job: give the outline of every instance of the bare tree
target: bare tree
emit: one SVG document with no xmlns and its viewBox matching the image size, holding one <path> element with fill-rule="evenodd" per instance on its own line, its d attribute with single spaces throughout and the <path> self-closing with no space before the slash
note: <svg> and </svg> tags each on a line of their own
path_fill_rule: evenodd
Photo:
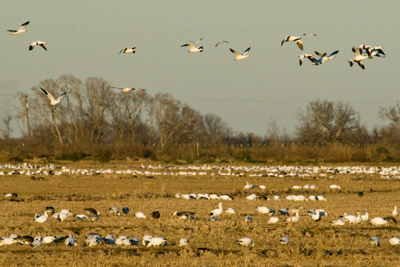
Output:
<svg viewBox="0 0 400 267">
<path fill-rule="evenodd" d="M 309 103 L 305 111 L 300 111 L 298 115 L 298 119 L 300 123 L 297 127 L 297 134 L 302 141 L 330 143 L 333 142 L 341 142 L 360 124 L 360 117 L 353 107 L 348 104 L 344 104 L 343 102 L 337 102 L 316 100 Z"/>
<path fill-rule="evenodd" d="M 7 115 L 3 120 L 3 125 L 0 130 L 1 134 L 3 139 L 9 139 L 11 134 L 14 131 L 11 128 L 10 124 L 13 117 L 11 115 L 7 114 Z"/>
<path fill-rule="evenodd" d="M 230 130 L 227 126 L 227 123 L 222 121 L 222 118 L 214 114 L 208 114 L 204 116 L 204 124 L 206 132 L 207 137 L 207 141 L 211 144 L 216 144 L 214 143 L 220 142 L 228 135 Z"/>
<path fill-rule="evenodd" d="M 396 124 L 396 125 L 400 126 L 400 103 L 398 102 L 397 101 L 395 106 L 384 107 L 380 107 L 379 115 L 383 120 L 387 120 L 391 122 Z"/>
</svg>

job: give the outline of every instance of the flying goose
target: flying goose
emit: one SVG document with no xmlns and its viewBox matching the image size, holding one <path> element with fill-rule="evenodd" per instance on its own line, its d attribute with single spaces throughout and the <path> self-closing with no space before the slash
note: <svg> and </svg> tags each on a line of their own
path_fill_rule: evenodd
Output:
<svg viewBox="0 0 400 267">
<path fill-rule="evenodd" d="M 326 62 L 331 59 L 335 58 L 339 51 L 338 49 L 327 56 L 327 54 L 325 53 L 323 54 L 316 51 L 315 52 L 320 58 L 318 59 L 313 58 L 315 57 L 308 57 L 309 60 L 312 61 L 312 65 L 320 65 Z"/>
<path fill-rule="evenodd" d="M 250 57 L 250 55 L 248 55 L 249 50 L 250 52 L 251 47 L 247 48 L 243 53 L 244 54 L 241 54 L 235 50 L 234 51 L 231 47 L 230 50 L 230 51 L 236 55 L 236 58 L 233 59 L 236 61 L 244 60 L 246 58 Z"/>
<path fill-rule="evenodd" d="M 147 90 L 142 88 L 138 88 L 122 87 L 112 87 L 110 88 L 114 88 L 122 90 L 122 92 L 126 93 L 132 90 L 134 91 L 136 90 L 140 90 L 145 91 Z"/>
<path fill-rule="evenodd" d="M 199 46 L 197 49 L 196 45 L 204 38 L 200 38 L 197 42 L 193 43 L 189 43 L 181 45 L 181 47 L 189 46 L 188 47 L 190 48 L 188 52 L 191 53 L 203 52 L 203 46 Z"/>
<path fill-rule="evenodd" d="M 351 67 L 352 67 L 355 61 L 362 69 L 366 70 L 365 69 L 365 67 L 363 63 L 363 60 L 369 57 L 368 55 L 361 55 L 358 50 L 354 47 L 352 49 L 353 53 L 354 51 L 355 57 L 349 60 L 348 59 L 348 64 L 349 62 Z"/>
<path fill-rule="evenodd" d="M 129 47 L 124 47 L 119 53 L 119 54 L 122 53 L 126 53 L 124 54 L 129 53 L 133 53 L 133 55 L 136 51 L 136 47 L 134 46 L 135 47 L 127 48 Z"/>
<path fill-rule="evenodd" d="M 284 43 L 287 42 L 295 41 L 300 50 L 303 50 L 303 44 L 301 38 L 302 37 L 289 36 L 291 35 L 287 36 L 282 40 L 281 45 L 282 47 Z"/>
<path fill-rule="evenodd" d="M 304 33 L 303 36 L 309 37 L 314 36 L 318 36 L 315 34 L 310 34 Z"/>
<path fill-rule="evenodd" d="M 47 96 L 50 100 L 50 104 L 53 106 L 55 106 L 59 104 L 60 103 L 61 103 L 62 98 L 68 93 L 66 92 L 65 92 L 62 94 L 60 96 L 57 100 L 55 99 L 54 98 L 52 94 L 47 92 L 46 90 L 40 87 L 40 88 Z"/>
<path fill-rule="evenodd" d="M 312 58 L 314 57 L 310 54 L 303 54 L 297 57 L 299 57 L 299 65 L 301 66 L 304 60 L 304 58 L 308 58 L 309 60 L 313 62 L 310 58 Z"/>
<path fill-rule="evenodd" d="M 223 41 L 216 43 L 215 46 L 216 47 L 221 44 L 226 43 L 230 43 L 227 41 Z"/>
<path fill-rule="evenodd" d="M 26 22 L 20 25 L 22 26 L 17 30 L 6 30 L 12 33 L 10 34 L 12 35 L 17 35 L 19 34 L 28 31 L 24 28 L 31 22 L 29 21 Z"/>
<path fill-rule="evenodd" d="M 47 51 L 47 48 L 45 46 L 46 42 L 40 41 L 39 40 L 31 43 L 30 43 L 29 47 L 29 51 L 33 50 L 36 45 L 38 45 L 42 47 L 43 49 Z"/>
<path fill-rule="evenodd" d="M 242 246 L 253 246 L 254 248 L 254 242 L 249 238 L 245 237 L 243 238 L 242 238 L 236 241 L 235 242 Z"/>
</svg>

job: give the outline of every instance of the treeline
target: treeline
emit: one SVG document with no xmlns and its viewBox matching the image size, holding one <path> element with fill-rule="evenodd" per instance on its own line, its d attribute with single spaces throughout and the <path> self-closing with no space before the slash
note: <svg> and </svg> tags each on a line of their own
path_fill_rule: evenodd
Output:
<svg viewBox="0 0 400 267">
<path fill-rule="evenodd" d="M 38 86 L 32 87 L 32 94 L 18 93 L 21 106 L 17 114 L 5 116 L 1 129 L 0 152 L 4 160 L 23 160 L 38 157 L 48 160 L 69 160 L 92 159 L 99 160 L 148 158 L 152 160 L 179 161 L 191 162 L 195 161 L 212 162 L 216 160 L 230 161 L 235 160 L 254 162 L 307 162 L 324 161 L 337 162 L 356 161 L 360 162 L 377 161 L 400 161 L 400 154 L 397 147 L 400 142 L 399 126 L 400 122 L 400 105 L 380 108 L 379 116 L 390 124 L 370 131 L 361 122 L 360 114 L 350 105 L 345 103 L 318 100 L 310 102 L 298 115 L 298 122 L 295 133 L 289 134 L 274 120 L 266 121 L 267 131 L 264 136 L 233 131 L 220 117 L 214 114 L 202 114 L 176 99 L 168 93 L 158 93 L 153 96 L 141 90 L 124 93 L 111 87 L 108 82 L 100 78 L 87 78 L 84 82 L 71 75 L 63 75 L 56 79 L 48 79 L 41 82 Z M 53 107 L 49 105 L 49 100 L 39 87 L 44 88 L 56 98 L 64 92 L 68 92 L 59 106 Z M 16 139 L 10 137 L 14 130 L 10 127 L 17 124 L 23 137 Z"/>
</svg>

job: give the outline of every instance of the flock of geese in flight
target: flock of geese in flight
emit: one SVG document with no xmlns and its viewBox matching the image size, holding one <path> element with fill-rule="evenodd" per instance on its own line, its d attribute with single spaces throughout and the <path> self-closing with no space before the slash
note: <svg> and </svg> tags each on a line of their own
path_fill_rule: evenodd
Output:
<svg viewBox="0 0 400 267">
<path fill-rule="evenodd" d="M 294 171 L 299 171 L 317 174 L 321 172 L 329 173 L 356 174 L 399 174 L 398 167 L 338 167 L 332 168 L 288 166 L 274 167 L 224 167 L 203 165 L 205 166 L 177 166 L 177 170 L 186 168 L 210 170 L 217 169 L 243 170 L 244 172 L 275 171 L 281 172 Z M 265 206 L 255 206 L 254 211 L 262 216 L 269 216 L 267 224 L 293 224 L 307 220 L 308 215 L 310 221 L 319 222 L 325 217 L 329 218 L 328 212 L 318 208 L 312 208 L 307 211 L 305 217 L 300 215 L 304 207 L 280 207 L 273 208 Z M 368 223 L 374 226 L 385 227 L 398 223 L 395 218 L 399 215 L 396 205 L 389 216 L 371 218 L 367 209 L 363 215 L 358 211 L 355 215 L 345 213 L 335 220 L 329 222 L 332 227 L 338 227 L 348 224 L 358 225 Z M 84 208 L 85 214 L 75 214 L 66 208 L 56 213 L 54 207 L 46 207 L 44 214 L 36 213 L 33 219 L 35 223 L 47 223 L 50 217 L 61 222 L 72 220 L 95 222 L 101 219 L 100 212 L 93 208 Z M 63 236 L 49 236 L 43 237 L 20 236 L 13 234 L 9 236 L 0 237 L 0 245 L 27 244 L 33 247 L 39 247 L 43 244 L 56 243 L 63 243 L 68 246 L 77 246 L 77 240 L 73 235 Z M 139 238 L 135 237 L 120 236 L 116 239 L 111 235 L 102 236 L 96 233 L 91 233 L 85 237 L 84 243 L 90 247 L 102 244 L 125 245 L 139 245 Z M 224 204 L 220 201 L 218 208 L 211 210 L 208 214 L 209 221 L 217 222 L 222 216 L 243 216 L 244 223 L 249 224 L 253 223 L 253 214 L 239 214 L 234 207 L 223 208 Z M 234 203 L 234 197 L 230 194 L 205 194 L 199 193 L 183 194 L 177 193 L 176 198 L 191 200 L 220 200 Z M 159 246 L 165 246 L 169 243 L 164 237 L 155 237 L 151 235 L 146 235 L 141 239 L 144 247 Z M 179 220 L 195 221 L 200 219 L 195 217 L 196 211 L 176 211 L 171 215 Z M 245 196 L 249 200 L 263 199 L 269 201 L 273 201 L 277 204 L 281 203 L 282 197 L 272 192 L 272 198 L 267 198 L 263 192 Z M 307 197 L 300 195 L 287 195 L 282 200 L 305 201 L 328 201 L 322 196 L 313 196 Z M 129 207 L 122 207 L 122 214 L 119 207 L 113 206 L 108 209 L 109 216 L 131 216 Z M 156 220 L 162 216 L 158 208 L 147 216 L 144 212 L 131 213 L 138 219 L 149 219 Z M 246 182 L 242 190 L 244 194 L 249 193 L 257 188 L 263 191 L 268 188 L 264 185 L 257 185 Z M 0 167 L 11 169 L 39 169 L 43 172 L 42 167 L 31 166 L 27 164 L 15 165 L 6 164 Z M 254 242 L 249 236 L 234 241 L 240 246 L 255 246 Z M 317 185 L 292 185 L 291 190 L 318 190 Z M 375 246 L 380 246 L 380 236 L 374 236 L 369 238 L 368 242 Z M 388 242 L 392 245 L 400 245 L 400 238 L 392 237 Z M 141 166 L 145 169 L 152 169 L 172 168 L 169 166 Z M 291 241 L 285 236 L 279 239 L 279 244 L 286 245 Z M 189 244 L 190 240 L 185 237 L 179 241 L 180 247 Z M 9 200 L 19 198 L 16 193 L 6 194 L 5 198 Z M 329 186 L 329 190 L 340 190 L 341 186 L 334 184 Z M 59 169 L 72 173 L 65 166 Z M 23 170 L 12 174 L 23 174 Z M 57 169 L 53 165 L 46 168 Z M 364 195 L 358 194 L 359 198 Z M 54 175 L 53 171 L 48 172 Z"/>
<path fill-rule="evenodd" d="M 375 57 L 384 57 L 386 56 L 382 49 L 382 46 L 359 45 L 361 46 L 351 48 L 354 53 L 354 58 L 347 60 L 351 67 L 356 63 L 364 70 L 365 66 L 363 62 L 366 59 L 371 59 Z M 316 56 L 309 54 L 303 54 L 299 56 L 299 63 L 301 67 L 305 58 L 311 61 L 311 65 L 317 66 L 327 62 L 335 57 L 339 53 L 339 49 L 329 54 L 325 53 L 322 53 L 315 51 Z M 189 47 L 188 53 L 194 53 L 203 52 L 204 48 L 203 46 L 198 46 L 199 42 L 204 38 L 200 38 L 197 42 L 191 42 L 181 45 L 181 47 Z M 281 41 L 281 47 L 286 42 L 295 42 L 299 48 L 299 49 L 303 51 L 303 42 L 301 36 L 294 36 L 288 35 Z M 228 49 L 236 56 L 233 60 L 240 61 L 250 57 L 249 52 L 252 47 L 249 47 L 241 53 L 231 48 Z M 66 93 L 65 91 L 56 101 L 50 93 L 48 93 L 45 89 L 41 88 L 49 98 L 51 106 L 55 106 L 61 103 L 62 98 Z M 26 26 L 29 26 L 30 21 L 24 22 L 18 30 L 7 30 L 13 35 L 18 35 L 27 31 Z M 33 50 L 38 45 L 47 51 L 46 42 L 37 40 L 29 44 L 29 50 Z M 134 46 L 132 47 L 125 47 L 120 50 L 119 54 L 135 54 L 138 49 Z M 128 87 L 111 87 L 122 90 L 125 93 L 136 90 L 145 90 L 147 89 Z M 315 37 L 318 35 L 304 33 L 302 37 Z M 224 40 L 216 43 L 215 47 L 229 42 Z M 320 58 L 316 58 L 317 55 Z"/>
</svg>

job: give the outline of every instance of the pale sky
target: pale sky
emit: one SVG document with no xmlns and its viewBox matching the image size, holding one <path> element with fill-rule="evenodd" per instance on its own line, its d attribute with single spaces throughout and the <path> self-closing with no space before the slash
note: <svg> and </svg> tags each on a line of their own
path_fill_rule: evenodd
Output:
<svg viewBox="0 0 400 267">
<path fill-rule="evenodd" d="M 30 88 L 45 79 L 55 79 L 64 74 L 72 74 L 83 80 L 89 77 L 101 77 L 114 86 L 147 88 L 147 93 L 167 92 L 204 114 L 214 113 L 222 117 L 233 130 L 265 134 L 269 118 L 276 119 L 281 127 L 285 127 L 291 132 L 295 130 L 296 114 L 310 102 L 317 99 L 349 102 L 361 115 L 362 120 L 370 128 L 381 123 L 378 117 L 379 106 L 394 105 L 400 96 L 398 62 L 400 58 L 397 47 L 400 42 L 399 15 L 400 1 L 244 1 L 190 0 L 136 1 L 96 1 L 92 0 L 42 1 L 2 0 L 0 22 L 3 32 L 0 36 L 1 49 L 0 54 L 0 119 L 18 104 L 14 96 L 17 91 L 31 93 Z M 357 65 L 350 68 L 347 60 L 355 56 L 350 48 L 361 44 L 382 46 L 387 58 L 365 59 L 366 71 Z M 307 59 L 300 68 L 297 57 L 305 52 L 311 54 L 315 51 L 331 53 L 336 50 L 340 51 L 336 58 L 320 66 L 312 66 Z M 285 43 L 281 48 L 281 42 L 286 35 L 302 36 L 303 33 L 316 33 L 317 37 L 303 38 L 304 51 L 300 51 L 295 43 Z M 189 54 L 182 44 L 200 39 L 205 38 L 198 44 L 204 46 L 204 53 Z M 230 47 L 241 52 L 251 46 L 250 57 L 242 61 L 233 61 L 234 55 L 229 51 Z M 13 36 L 5 30 L 16 29 L 25 21 L 31 21 L 25 33 Z M 37 40 L 46 41 L 48 52 L 38 47 L 28 52 L 29 43 Z M 137 47 L 136 54 L 118 54 L 122 47 Z M 214 48 L 215 43 L 223 40 L 230 42 Z"/>
</svg>

